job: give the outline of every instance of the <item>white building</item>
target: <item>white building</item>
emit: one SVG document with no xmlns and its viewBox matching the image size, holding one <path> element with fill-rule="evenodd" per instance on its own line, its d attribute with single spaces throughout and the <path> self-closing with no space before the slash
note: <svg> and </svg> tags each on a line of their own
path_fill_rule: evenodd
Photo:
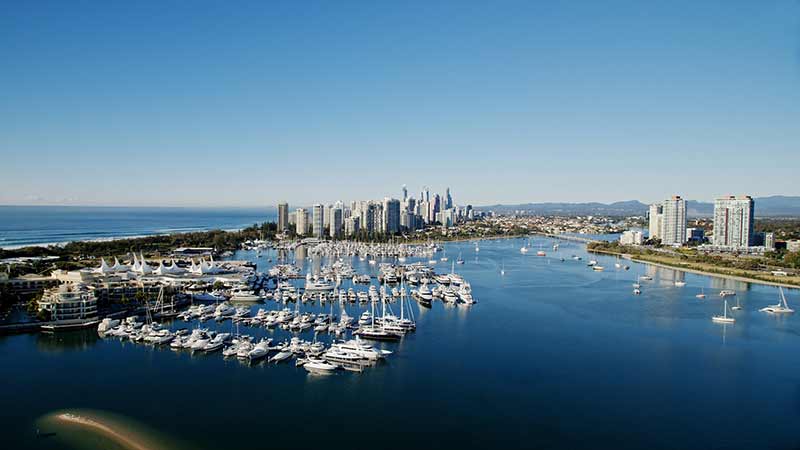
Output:
<svg viewBox="0 0 800 450">
<path fill-rule="evenodd" d="M 301 236 L 306 234 L 308 229 L 308 215 L 307 211 L 303 208 L 298 208 L 296 211 L 296 215 L 295 219 L 296 223 L 296 234 Z"/>
<path fill-rule="evenodd" d="M 97 300 L 93 290 L 86 285 L 81 283 L 68 283 L 45 291 L 42 297 L 38 302 L 38 307 L 40 311 L 48 311 L 52 321 L 69 321 L 95 318 L 97 315 Z"/>
<path fill-rule="evenodd" d="M 313 205 L 312 222 L 312 233 L 314 237 L 321 239 L 324 234 L 324 206 L 320 204 Z"/>
<path fill-rule="evenodd" d="M 352 236 L 358 233 L 359 229 L 360 221 L 359 217 L 353 216 L 344 220 L 345 235 Z"/>
<path fill-rule="evenodd" d="M 649 208 L 649 239 L 660 239 L 662 234 L 663 212 L 663 204 L 652 204 Z"/>
<path fill-rule="evenodd" d="M 622 233 L 619 240 L 620 244 L 625 245 L 642 245 L 644 240 L 643 233 L 639 231 L 627 230 Z"/>
<path fill-rule="evenodd" d="M 661 230 L 662 230 L 661 241 L 663 245 L 667 245 L 678 246 L 683 245 L 686 241 L 686 204 L 684 199 L 676 195 L 663 202 L 663 214 Z"/>
<path fill-rule="evenodd" d="M 738 249 L 753 246 L 754 216 L 754 203 L 752 198 L 748 196 L 737 197 L 729 196 L 716 199 L 714 211 L 714 246 L 719 247 L 724 247 L 732 249 Z"/>
</svg>

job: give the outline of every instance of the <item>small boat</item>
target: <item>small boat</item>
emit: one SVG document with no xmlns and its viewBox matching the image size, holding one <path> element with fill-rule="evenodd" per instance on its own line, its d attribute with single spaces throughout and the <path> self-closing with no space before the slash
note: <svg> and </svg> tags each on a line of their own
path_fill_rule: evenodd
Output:
<svg viewBox="0 0 800 450">
<path fill-rule="evenodd" d="M 540 250 L 541 251 L 537 251 L 537 256 L 542 257 L 546 256 L 546 253 L 545 252 Z"/>
<path fill-rule="evenodd" d="M 270 359 L 269 362 L 273 362 L 278 363 L 284 361 L 292 356 L 294 354 L 290 351 L 286 350 L 282 350 Z"/>
<path fill-rule="evenodd" d="M 721 290 L 719 294 L 720 297 L 734 296 L 736 295 L 735 291 L 729 290 Z"/>
<path fill-rule="evenodd" d="M 764 308 L 760 309 L 760 311 L 772 314 L 791 314 L 795 311 L 789 307 L 784 294 L 782 287 L 779 287 L 780 297 L 780 302 L 775 305 L 771 305 Z"/>
<path fill-rule="evenodd" d="M 735 318 L 727 316 L 727 311 L 728 309 L 727 304 L 727 300 L 725 300 L 724 303 L 723 311 L 723 315 L 721 316 L 712 316 L 712 321 L 718 323 L 733 323 L 735 322 Z"/>
<path fill-rule="evenodd" d="M 307 361 L 303 366 L 307 371 L 311 373 L 322 374 L 329 374 L 333 372 L 337 369 L 337 366 L 329 363 L 323 360 L 311 359 Z"/>
<path fill-rule="evenodd" d="M 262 339 L 259 343 L 254 346 L 253 349 L 248 352 L 248 358 L 251 362 L 264 358 L 268 354 L 269 350 L 269 346 L 271 339 Z"/>
<path fill-rule="evenodd" d="M 593 265 L 592 268 L 593 271 L 603 271 L 605 267 L 597 265 Z"/>
<path fill-rule="evenodd" d="M 682 287 L 686 285 L 686 282 L 682 281 L 675 281 L 674 284 L 677 287 Z"/>
</svg>

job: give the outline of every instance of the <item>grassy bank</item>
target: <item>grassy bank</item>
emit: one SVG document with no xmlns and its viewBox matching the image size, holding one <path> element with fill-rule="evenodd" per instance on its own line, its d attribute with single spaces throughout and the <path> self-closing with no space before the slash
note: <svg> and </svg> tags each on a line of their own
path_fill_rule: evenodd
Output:
<svg viewBox="0 0 800 450">
<path fill-rule="evenodd" d="M 665 255 L 658 255 L 638 253 L 633 254 L 618 250 L 603 248 L 588 248 L 589 251 L 596 253 L 625 256 L 636 262 L 647 263 L 668 268 L 673 268 L 698 274 L 719 276 L 740 281 L 786 287 L 800 287 L 800 276 L 776 276 L 766 272 L 717 266 L 712 264 L 706 263 L 686 261 L 678 258 Z"/>
</svg>

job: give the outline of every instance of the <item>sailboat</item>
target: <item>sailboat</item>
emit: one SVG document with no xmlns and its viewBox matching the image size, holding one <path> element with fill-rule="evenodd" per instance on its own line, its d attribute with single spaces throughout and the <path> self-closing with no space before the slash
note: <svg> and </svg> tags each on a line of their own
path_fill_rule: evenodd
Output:
<svg viewBox="0 0 800 450">
<path fill-rule="evenodd" d="M 640 277 L 637 276 L 634 280 L 634 283 L 632 284 L 633 288 L 637 290 L 640 289 L 641 285 L 640 286 L 639 279 Z"/>
<path fill-rule="evenodd" d="M 501 275 L 505 275 L 504 262 L 503 260 L 501 267 L 500 275 L 501 273 Z"/>
<path fill-rule="evenodd" d="M 463 260 L 462 256 L 460 252 L 459 255 L 456 261 L 457 264 L 464 264 L 464 258 Z"/>
<path fill-rule="evenodd" d="M 704 292 L 704 288 L 701 287 L 701 293 L 696 295 L 696 298 L 701 299 L 702 299 L 706 298 L 706 294 Z"/>
<path fill-rule="evenodd" d="M 790 314 L 795 313 L 793 309 L 789 308 L 783 291 L 782 287 L 779 287 L 780 299 L 782 300 L 777 304 L 768 306 L 759 310 L 762 312 L 765 312 L 773 314 Z"/>
<path fill-rule="evenodd" d="M 721 316 L 712 316 L 712 320 L 713 322 L 722 323 L 733 323 L 735 322 L 735 318 L 727 316 L 727 312 L 728 308 L 727 304 L 727 300 L 725 300 L 724 303 L 723 311 L 723 315 Z"/>
</svg>

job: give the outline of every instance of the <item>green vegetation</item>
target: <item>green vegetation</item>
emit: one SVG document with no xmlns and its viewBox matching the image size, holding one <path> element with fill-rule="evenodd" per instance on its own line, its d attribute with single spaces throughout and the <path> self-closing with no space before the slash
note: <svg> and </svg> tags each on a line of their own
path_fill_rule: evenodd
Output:
<svg viewBox="0 0 800 450">
<path fill-rule="evenodd" d="M 709 254 L 690 248 L 682 248 L 673 250 L 657 249 L 644 247 L 619 245 L 619 242 L 594 242 L 587 245 L 587 250 L 600 253 L 621 254 L 626 254 L 637 260 L 656 263 L 678 268 L 763 281 L 793 285 L 800 285 L 800 276 L 796 275 L 788 276 L 774 276 L 771 271 L 786 268 L 800 268 L 800 253 L 785 253 L 773 252 L 762 257 L 750 256 Z"/>
<path fill-rule="evenodd" d="M 234 250 L 243 242 L 249 240 L 274 238 L 277 228 L 275 223 L 268 222 L 251 226 L 240 231 L 230 231 L 214 230 L 203 232 L 184 233 L 105 241 L 78 241 L 69 243 L 63 246 L 33 247 L 26 247 L 18 249 L 0 249 L 0 258 L 50 256 L 58 256 L 64 258 L 78 258 L 123 255 L 133 252 L 141 251 L 147 254 L 166 254 L 178 247 L 214 247 L 217 251 Z"/>
<path fill-rule="evenodd" d="M 793 240 L 800 239 L 800 219 L 761 218 L 756 220 L 754 226 L 756 232 L 773 232 L 776 240 Z"/>
</svg>

